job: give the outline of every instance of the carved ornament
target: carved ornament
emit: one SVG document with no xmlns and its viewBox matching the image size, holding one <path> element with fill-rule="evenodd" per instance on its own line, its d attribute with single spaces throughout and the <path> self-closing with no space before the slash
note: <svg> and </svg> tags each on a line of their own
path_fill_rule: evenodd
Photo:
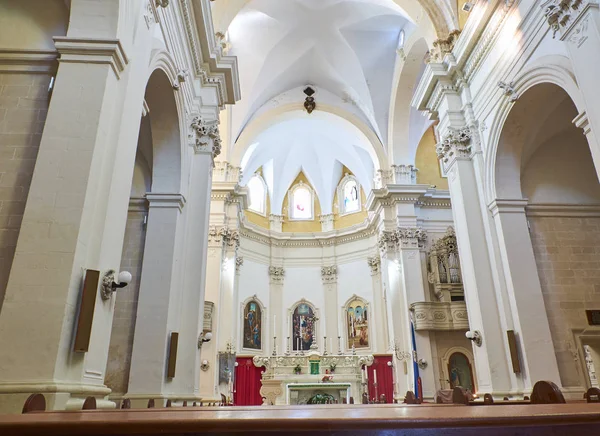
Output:
<svg viewBox="0 0 600 436">
<path fill-rule="evenodd" d="M 323 266 L 321 269 L 321 273 L 322 279 L 324 284 L 328 284 L 335 283 L 337 280 L 337 266 L 333 265 L 334 266 Z"/>
<path fill-rule="evenodd" d="M 426 63 L 441 63 L 443 60 L 445 55 L 452 52 L 453 49 L 460 34 L 460 30 L 455 30 L 449 33 L 448 38 L 442 38 L 437 40 L 433 42 L 433 48 L 429 51 L 427 56 L 425 60 Z"/>
<path fill-rule="evenodd" d="M 469 127 L 465 127 L 460 129 L 454 129 L 450 128 L 447 134 L 442 141 L 437 146 L 436 150 L 438 158 L 447 163 L 454 158 L 459 157 L 463 157 L 467 158 L 470 157 L 472 147 L 471 146 L 471 140 L 473 136 L 473 133 Z"/>
<path fill-rule="evenodd" d="M 197 153 L 208 152 L 212 153 L 213 160 L 221 153 L 222 143 L 217 121 L 205 121 L 199 116 L 194 116 L 190 124 L 191 131 L 190 132 L 189 139 L 191 144 Z"/>
<path fill-rule="evenodd" d="M 269 268 L 269 272 L 270 278 L 272 283 L 276 284 L 280 284 L 283 283 L 284 278 L 285 274 L 285 269 L 282 267 L 270 266 Z"/>
<path fill-rule="evenodd" d="M 371 275 L 375 275 L 379 273 L 380 271 L 381 260 L 380 257 L 376 256 L 374 257 L 370 257 L 367 259 L 368 267 L 369 265 L 371 271 Z"/>
</svg>

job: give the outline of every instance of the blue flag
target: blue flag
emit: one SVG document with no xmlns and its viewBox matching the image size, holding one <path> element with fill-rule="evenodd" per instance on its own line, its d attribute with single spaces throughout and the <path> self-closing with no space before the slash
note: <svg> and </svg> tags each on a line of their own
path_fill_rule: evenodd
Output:
<svg viewBox="0 0 600 436">
<path fill-rule="evenodd" d="M 417 355 L 416 340 L 414 326 L 411 319 L 411 329 L 412 345 L 413 351 L 412 356 L 413 354 L 413 364 L 414 384 L 415 394 L 416 398 L 419 398 L 419 379 L 420 377 L 419 372 L 419 368 L 417 360 Z"/>
</svg>

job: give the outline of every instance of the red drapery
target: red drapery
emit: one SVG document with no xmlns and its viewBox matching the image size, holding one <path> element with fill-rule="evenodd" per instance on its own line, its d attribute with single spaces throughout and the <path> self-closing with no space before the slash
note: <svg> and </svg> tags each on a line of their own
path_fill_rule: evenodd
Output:
<svg viewBox="0 0 600 436">
<path fill-rule="evenodd" d="M 262 369 L 255 366 L 252 361 L 252 357 L 238 357 L 236 360 L 237 365 L 235 369 L 234 394 L 234 406 L 262 405 L 262 398 L 260 394 Z"/>
<path fill-rule="evenodd" d="M 376 392 L 374 384 L 374 371 L 377 371 L 377 395 L 381 396 L 383 393 L 387 403 L 393 403 L 393 367 L 387 363 L 392 361 L 392 356 L 388 355 L 380 355 L 374 357 L 374 363 L 370 366 L 367 367 L 368 375 L 368 386 L 369 398 L 371 401 L 376 398 Z"/>
</svg>

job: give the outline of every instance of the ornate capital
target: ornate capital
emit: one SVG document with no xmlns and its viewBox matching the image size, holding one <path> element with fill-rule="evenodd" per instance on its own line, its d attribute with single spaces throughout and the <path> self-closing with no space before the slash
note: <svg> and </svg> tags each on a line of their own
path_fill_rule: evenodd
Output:
<svg viewBox="0 0 600 436">
<path fill-rule="evenodd" d="M 156 5 L 160 7 L 166 8 L 169 4 L 169 0 L 155 0 Z"/>
<path fill-rule="evenodd" d="M 218 121 L 205 121 L 199 116 L 193 116 L 190 125 L 189 143 L 193 146 L 196 153 L 211 153 L 214 160 L 221 152 L 222 143 L 218 126 Z"/>
<path fill-rule="evenodd" d="M 380 234 L 378 238 L 378 246 L 382 255 L 387 255 L 385 254 L 396 252 L 398 247 L 398 242 L 397 235 L 395 231 L 387 231 L 383 230 Z"/>
<path fill-rule="evenodd" d="M 285 273 L 285 269 L 282 267 L 270 266 L 269 268 L 269 272 L 271 283 L 276 284 L 282 284 L 284 279 Z"/>
<path fill-rule="evenodd" d="M 425 60 L 426 63 L 441 63 L 443 60 L 446 54 L 451 53 L 460 34 L 460 30 L 455 30 L 449 33 L 448 38 L 441 38 L 433 42 L 433 47 L 428 53 L 428 55 Z"/>
<path fill-rule="evenodd" d="M 232 248 L 236 250 L 239 246 L 239 239 L 240 241 L 239 231 L 234 229 L 230 229 L 223 227 L 211 226 L 209 229 L 209 246 L 215 247 L 228 248 Z"/>
<path fill-rule="evenodd" d="M 553 37 L 556 37 L 556 34 L 563 29 L 567 28 L 574 18 L 574 16 L 578 14 L 589 1 L 590 0 L 550 0 L 541 5 L 544 10 L 544 15 L 549 25 L 553 32 Z"/>
<path fill-rule="evenodd" d="M 323 215 L 319 215 L 319 219 L 322 227 L 322 231 L 325 232 L 334 230 L 334 214 L 327 214 Z"/>
<path fill-rule="evenodd" d="M 444 164 L 448 164 L 457 158 L 470 158 L 472 146 L 471 145 L 471 141 L 473 137 L 473 133 L 470 127 L 464 127 L 460 129 L 454 129 L 450 128 L 443 140 L 438 144 L 436 149 L 438 158 L 442 160 Z"/>
<path fill-rule="evenodd" d="M 368 267 L 369 265 L 371 271 L 371 275 L 377 275 L 380 271 L 381 260 L 380 257 L 376 256 L 374 257 L 370 257 L 367 259 Z"/>
<path fill-rule="evenodd" d="M 239 183 L 242 176 L 242 172 L 240 167 L 235 167 L 226 161 L 216 161 L 215 166 L 213 170 L 213 182 L 224 182 Z"/>
<path fill-rule="evenodd" d="M 389 170 L 383 170 L 379 169 L 375 177 L 375 184 L 377 188 L 382 188 L 387 185 L 392 183 L 393 181 L 393 171 Z"/>
<path fill-rule="evenodd" d="M 427 238 L 427 232 L 421 228 L 398 228 L 396 231 L 399 244 L 400 248 L 410 248 L 417 249 L 423 246 Z"/>
<path fill-rule="evenodd" d="M 284 217 L 281 215 L 270 214 L 269 217 L 270 226 L 270 230 L 272 230 L 280 232 L 282 231 L 282 226 Z"/>
<path fill-rule="evenodd" d="M 393 181 L 396 184 L 416 184 L 416 178 L 418 169 L 411 165 L 392 165 Z"/>
<path fill-rule="evenodd" d="M 336 283 L 337 281 L 337 266 L 333 265 L 334 266 L 324 266 L 321 268 L 321 272 L 322 280 L 324 284 L 329 284 Z"/>
</svg>

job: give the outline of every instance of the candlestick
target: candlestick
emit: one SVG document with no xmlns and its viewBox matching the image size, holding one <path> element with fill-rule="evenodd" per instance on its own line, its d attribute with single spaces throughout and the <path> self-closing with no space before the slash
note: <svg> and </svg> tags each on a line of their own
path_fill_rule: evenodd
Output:
<svg viewBox="0 0 600 436">
<path fill-rule="evenodd" d="M 374 368 L 373 374 L 374 382 L 376 385 L 377 381 L 377 373 L 375 369 Z"/>
<path fill-rule="evenodd" d="M 295 351 L 300 351 L 300 338 L 297 338 L 297 344 L 296 342 L 297 350 Z"/>
<path fill-rule="evenodd" d="M 364 367 L 365 379 L 367 382 L 368 380 L 368 371 L 366 367 Z"/>
<path fill-rule="evenodd" d="M 288 335 L 286 342 L 286 353 L 284 354 L 289 355 L 290 355 L 290 338 Z"/>
<path fill-rule="evenodd" d="M 275 356 L 277 356 L 277 349 L 276 340 L 276 336 L 274 336 L 273 347 L 273 351 L 272 355 Z"/>
<path fill-rule="evenodd" d="M 342 355 L 341 338 L 341 336 L 338 336 L 338 354 L 341 355 Z"/>
<path fill-rule="evenodd" d="M 327 355 L 328 354 L 327 351 L 327 340 L 326 342 L 327 337 L 326 336 L 322 337 L 324 338 L 323 345 L 324 343 L 323 348 L 324 346 L 323 351 L 323 355 Z"/>
<path fill-rule="evenodd" d="M 274 315 L 273 324 L 273 331 L 275 337 L 276 334 L 276 315 Z"/>
<path fill-rule="evenodd" d="M 334 338 L 330 337 L 330 348 L 332 355 L 334 352 L 333 343 L 333 339 Z"/>
</svg>

